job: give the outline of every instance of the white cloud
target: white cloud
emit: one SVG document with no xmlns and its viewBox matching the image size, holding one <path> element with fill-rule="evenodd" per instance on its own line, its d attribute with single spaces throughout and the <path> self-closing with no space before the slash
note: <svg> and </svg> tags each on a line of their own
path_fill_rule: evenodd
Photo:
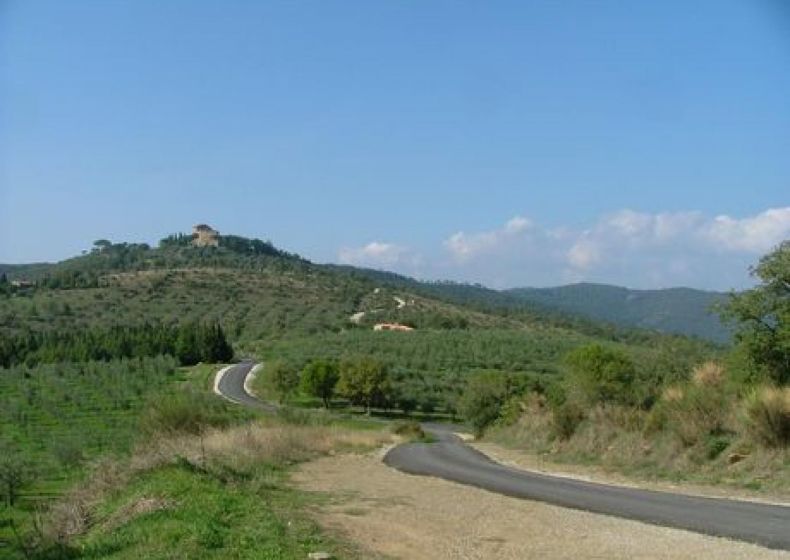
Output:
<svg viewBox="0 0 790 560">
<path fill-rule="evenodd" d="M 696 211 L 647 213 L 624 209 L 603 216 L 583 229 L 569 224 L 542 227 L 524 216 L 515 216 L 494 229 L 483 231 L 458 231 L 442 241 L 443 254 L 435 248 L 422 252 L 427 258 L 423 258 L 410 249 L 393 243 L 373 242 L 359 248 L 344 248 L 339 255 L 342 263 L 391 269 L 427 278 L 480 282 L 496 287 L 555 285 L 571 281 L 593 281 L 647 288 L 683 285 L 720 289 L 738 288 L 749 284 L 748 267 L 783 240 L 790 238 L 790 207 L 768 209 L 751 216 L 708 216 Z"/>
<path fill-rule="evenodd" d="M 521 216 L 515 216 L 506 222 L 502 228 L 489 231 L 470 234 L 460 231 L 450 236 L 444 243 L 445 248 L 449 250 L 453 257 L 460 262 L 466 262 L 482 254 L 498 250 L 505 244 L 529 231 L 533 226 L 531 221 Z"/>
<path fill-rule="evenodd" d="M 530 228 L 532 224 L 531 221 L 521 216 L 515 216 L 506 223 L 504 228 L 504 232 L 508 234 L 514 235 L 526 230 Z"/>
<path fill-rule="evenodd" d="M 339 252 L 339 259 L 341 263 L 359 266 L 382 267 L 389 267 L 406 264 L 415 264 L 417 257 L 410 251 L 406 248 L 395 244 L 375 241 L 373 241 L 361 247 L 355 248 L 342 248 Z"/>
<path fill-rule="evenodd" d="M 575 268 L 584 270 L 590 268 L 601 260 L 601 249 L 593 240 L 582 238 L 571 246 L 567 253 L 568 262 Z"/>
<path fill-rule="evenodd" d="M 634 251 L 645 252 L 640 258 L 652 255 L 673 256 L 675 264 L 679 257 L 715 253 L 741 253 L 757 255 L 767 252 L 783 240 L 790 237 L 790 207 L 766 210 L 758 215 L 737 219 L 726 216 L 707 218 L 699 212 L 685 212 L 650 214 L 625 209 L 603 218 L 591 229 L 580 234 L 567 253 L 568 264 L 578 269 L 589 269 L 594 266 L 617 260 Z"/>
<path fill-rule="evenodd" d="M 742 219 L 735 219 L 725 215 L 717 216 L 711 223 L 706 225 L 703 234 L 721 250 L 728 251 L 742 251 L 759 254 L 768 251 L 784 239 L 790 238 L 790 207 L 769 209 L 755 216 Z"/>
</svg>

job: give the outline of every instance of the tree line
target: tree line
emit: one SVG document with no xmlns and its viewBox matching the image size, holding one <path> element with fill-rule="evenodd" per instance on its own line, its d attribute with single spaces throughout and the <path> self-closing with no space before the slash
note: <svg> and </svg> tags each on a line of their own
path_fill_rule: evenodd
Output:
<svg viewBox="0 0 790 560">
<path fill-rule="evenodd" d="M 181 365 L 193 365 L 199 362 L 218 363 L 230 361 L 234 353 L 219 323 L 208 324 L 191 322 L 180 324 L 167 324 L 159 323 L 130 326 L 116 326 L 108 328 L 93 327 L 72 331 L 56 331 L 41 333 L 29 332 L 0 339 L 0 367 L 9 367 L 19 364 L 30 366 L 42 363 L 104 361 L 122 358 L 135 358 L 168 355 L 176 357 Z"/>
</svg>

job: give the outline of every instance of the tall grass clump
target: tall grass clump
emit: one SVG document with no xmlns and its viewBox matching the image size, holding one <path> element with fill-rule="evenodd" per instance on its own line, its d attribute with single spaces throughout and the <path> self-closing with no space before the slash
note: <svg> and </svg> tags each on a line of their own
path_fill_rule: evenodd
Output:
<svg viewBox="0 0 790 560">
<path fill-rule="evenodd" d="M 223 402 L 214 396 L 189 387 L 170 395 L 159 395 L 149 400 L 140 420 L 140 429 L 146 435 L 183 433 L 190 434 L 199 434 L 211 427 L 225 427 L 229 425 L 232 419 Z"/>
<path fill-rule="evenodd" d="M 732 407 L 733 398 L 726 385 L 726 375 L 724 370 L 718 363 L 708 362 L 694 368 L 689 383 L 667 387 L 651 415 L 650 428 L 666 428 L 676 436 L 684 446 L 692 446 L 716 436 L 720 436 L 733 432 Z"/>
<path fill-rule="evenodd" d="M 745 399 L 744 408 L 747 433 L 765 446 L 775 448 L 785 448 L 790 446 L 790 387 L 762 387 L 752 391 Z"/>
</svg>

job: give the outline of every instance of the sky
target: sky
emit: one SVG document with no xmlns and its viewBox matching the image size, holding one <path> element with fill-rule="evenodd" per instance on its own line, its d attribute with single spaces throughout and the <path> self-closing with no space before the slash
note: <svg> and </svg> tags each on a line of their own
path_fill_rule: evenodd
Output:
<svg viewBox="0 0 790 560">
<path fill-rule="evenodd" d="M 543 286 L 590 280 L 647 289 L 681 285 L 720 290 L 749 286 L 748 266 L 790 235 L 790 5 L 782 0 L 548 1 L 315 1 L 0 0 L 0 262 L 59 260 L 89 248 L 95 239 L 152 242 L 205 221 L 222 232 L 262 238 L 318 262 L 336 262 L 392 270 L 421 278 L 478 282 L 494 287 Z"/>
</svg>

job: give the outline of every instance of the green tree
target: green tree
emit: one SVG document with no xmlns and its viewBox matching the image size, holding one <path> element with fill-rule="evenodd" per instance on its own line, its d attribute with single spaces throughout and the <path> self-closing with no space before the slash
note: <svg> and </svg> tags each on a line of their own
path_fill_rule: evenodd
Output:
<svg viewBox="0 0 790 560">
<path fill-rule="evenodd" d="M 731 296 L 727 304 L 720 310 L 723 317 L 737 326 L 736 343 L 751 362 L 749 376 L 751 380 L 762 375 L 779 384 L 790 384 L 790 241 L 784 241 L 772 252 L 762 257 L 757 266 L 750 271 L 760 282 L 756 287 Z"/>
<path fill-rule="evenodd" d="M 297 370 L 282 360 L 275 360 L 268 363 L 265 369 L 266 382 L 271 389 L 277 396 L 278 400 L 281 404 L 287 402 L 296 391 L 299 385 L 299 376 Z"/>
<path fill-rule="evenodd" d="M 598 344 L 590 344 L 576 349 L 566 356 L 565 362 L 568 368 L 568 374 L 566 382 L 570 393 L 580 393 L 585 400 L 592 403 L 599 402 L 610 402 L 624 404 L 635 404 L 634 382 L 636 377 L 635 366 L 627 354 L 620 350 Z"/>
<path fill-rule="evenodd" d="M 365 406 L 366 414 L 370 414 L 371 406 L 382 403 L 391 391 L 391 384 L 387 368 L 383 363 L 373 358 L 367 356 L 346 360 L 341 363 L 338 387 L 339 392 L 353 403 Z"/>
<path fill-rule="evenodd" d="M 35 479 L 35 472 L 31 462 L 23 459 L 15 453 L 5 450 L 0 457 L 0 491 L 6 502 L 9 507 L 13 507 L 18 499 L 21 490 Z"/>
<path fill-rule="evenodd" d="M 175 346 L 176 355 L 182 365 L 195 365 L 200 361 L 201 357 L 197 335 L 197 330 L 194 324 L 188 324 L 180 327 L 176 341 Z"/>
<path fill-rule="evenodd" d="M 470 422 L 478 436 L 499 417 L 502 406 L 516 392 L 516 387 L 511 376 L 501 372 L 491 371 L 474 374 L 469 378 L 465 389 L 458 402 L 458 409 L 462 416 Z"/>
<path fill-rule="evenodd" d="M 304 393 L 321 399 L 325 408 L 329 408 L 333 396 L 339 379 L 339 373 L 337 365 L 333 362 L 325 360 L 316 360 L 307 364 L 301 373 L 300 388 Z"/>
</svg>

